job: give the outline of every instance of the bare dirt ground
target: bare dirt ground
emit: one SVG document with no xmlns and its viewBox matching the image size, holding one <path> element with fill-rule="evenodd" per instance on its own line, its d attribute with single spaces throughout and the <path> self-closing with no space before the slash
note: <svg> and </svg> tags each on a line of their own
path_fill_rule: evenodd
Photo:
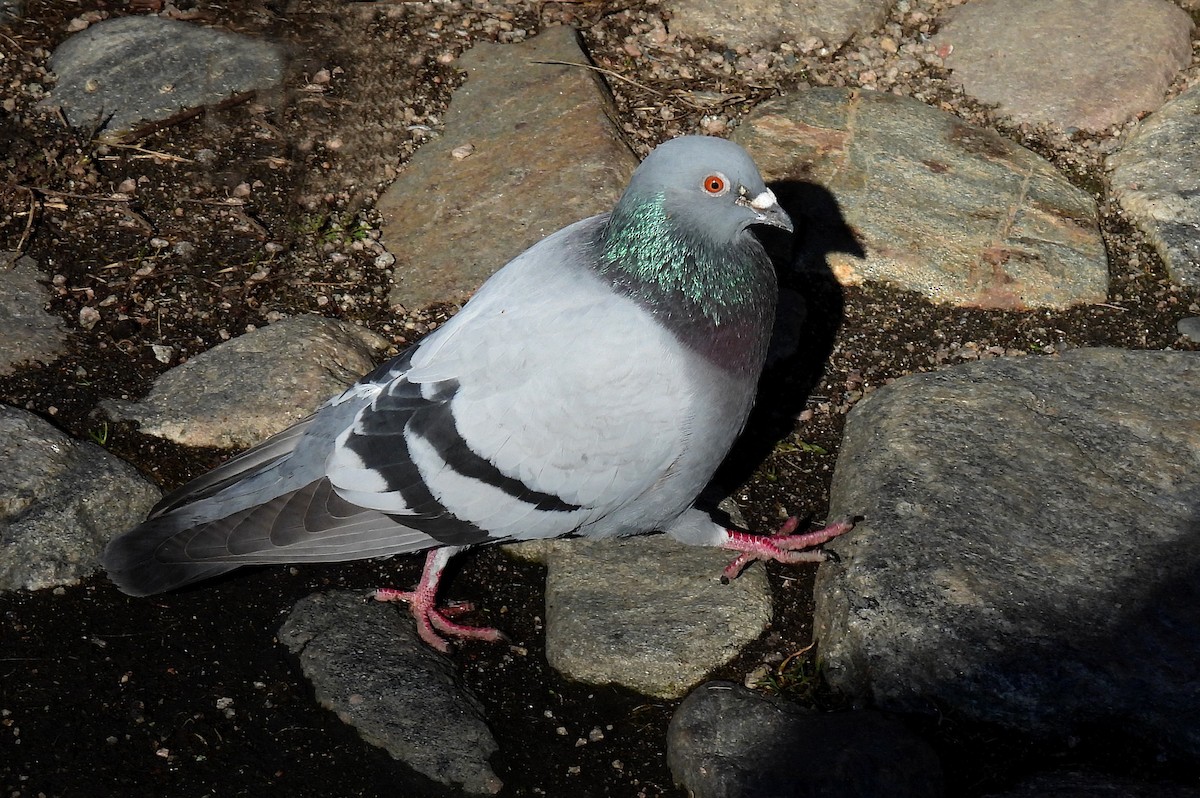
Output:
<svg viewBox="0 0 1200 798">
<path fill-rule="evenodd" d="M 529 4 L 275 2 L 179 3 L 181 15 L 287 43 L 294 68 L 281 96 L 250 98 L 108 142 L 34 106 L 52 83 L 46 59 L 77 17 L 140 13 L 123 3 L 95 0 L 28 1 L 21 19 L 0 27 L 0 249 L 24 250 L 50 275 L 48 308 L 73 332 L 69 352 L 51 365 L 31 365 L 0 381 L 0 401 L 32 410 L 78 438 L 97 440 L 167 489 L 217 464 L 225 453 L 184 449 L 107 420 L 96 409 L 101 398 L 139 398 L 162 371 L 247 329 L 289 314 L 318 313 L 363 323 L 402 347 L 456 310 L 389 307 L 389 270 L 378 262 L 373 201 L 425 137 L 433 135 L 459 77 L 453 57 L 476 41 L 513 41 L 564 21 L 580 28 L 597 65 L 626 78 L 610 80 L 623 128 L 639 153 L 679 132 L 722 132 L 757 101 L 805 83 L 853 85 L 876 59 L 884 76 L 889 56 L 876 39 L 836 52 L 741 53 L 664 36 L 661 13 L 647 0 Z M 407 585 L 418 575 L 415 558 L 252 572 L 205 587 L 149 600 L 128 600 L 99 575 L 69 589 L 0 596 L 0 774 L 6 795 L 390 795 L 435 793 L 314 703 L 295 663 L 272 638 L 294 601 L 317 588 Z M 1157 255 L 1103 195 L 1102 140 L 998 127 L 1050 159 L 1099 201 L 1113 276 L 1108 304 L 1066 311 L 997 312 L 940 307 L 891 288 L 800 283 L 812 310 L 806 325 L 807 355 L 771 381 L 755 440 L 731 468 L 751 526 L 772 529 L 788 511 L 822 519 L 845 412 L 865 393 L 904 374 L 997 354 L 1051 355 L 1072 347 L 1191 348 L 1174 330 L 1179 318 L 1200 312 L 1196 297 L 1171 285 Z M 498 771 L 511 795 L 675 795 L 661 743 L 673 705 L 614 690 L 567 684 L 547 667 L 541 652 L 542 573 L 492 549 L 465 555 L 446 592 L 482 604 L 484 620 L 502 626 L 527 653 L 469 644 L 454 656 L 464 678 L 480 695 L 501 748 Z M 1043 764 L 1095 761 L 1123 772 L 1161 775 L 1150 752 L 1043 745 L 943 718 L 916 721 L 946 756 L 950 795 L 981 794 Z M 823 708 L 843 705 L 821 685 L 810 655 L 791 657 L 809 644 L 811 571 L 771 568 L 778 620 L 773 630 L 719 676 L 739 681 L 766 664 L 768 688 Z M 950 89 L 935 59 L 902 73 L 892 86 L 981 124 L 995 120 Z M 900 44 L 924 42 L 940 4 L 910 3 L 921 14 L 895 12 L 888 29 Z M 79 323 L 85 307 L 101 316 L 89 329 Z M 158 11 L 155 0 L 132 4 Z"/>
</svg>

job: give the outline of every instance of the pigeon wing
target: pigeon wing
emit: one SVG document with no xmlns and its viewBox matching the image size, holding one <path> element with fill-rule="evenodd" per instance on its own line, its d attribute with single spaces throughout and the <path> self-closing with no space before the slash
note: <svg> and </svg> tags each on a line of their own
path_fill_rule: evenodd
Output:
<svg viewBox="0 0 1200 798">
<path fill-rule="evenodd" d="M 544 240 L 492 278 L 455 319 L 416 348 L 407 371 L 380 391 L 338 439 L 327 473 L 339 494 L 356 505 L 374 509 L 427 532 L 443 544 L 462 545 L 493 540 L 554 537 L 594 524 L 652 491 L 688 442 L 696 397 L 689 353 L 653 317 L 587 268 L 590 240 L 601 217 L 575 224 Z M 432 527 L 425 518 L 454 521 L 451 528 Z M 412 409 L 418 393 L 424 404 Z"/>
</svg>

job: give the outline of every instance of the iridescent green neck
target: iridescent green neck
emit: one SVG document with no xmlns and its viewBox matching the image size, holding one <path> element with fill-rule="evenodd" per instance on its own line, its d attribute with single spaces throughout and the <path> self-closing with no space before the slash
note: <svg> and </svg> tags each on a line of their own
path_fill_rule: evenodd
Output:
<svg viewBox="0 0 1200 798">
<path fill-rule="evenodd" d="M 743 235 L 719 247 L 705 230 L 686 231 L 668 215 L 665 195 L 656 194 L 635 198 L 625 197 L 600 232 L 598 270 L 631 295 L 653 308 L 671 312 L 686 308 L 703 315 L 715 327 L 737 317 L 748 306 L 774 301 L 773 276 L 770 264 L 757 241 Z"/>
</svg>

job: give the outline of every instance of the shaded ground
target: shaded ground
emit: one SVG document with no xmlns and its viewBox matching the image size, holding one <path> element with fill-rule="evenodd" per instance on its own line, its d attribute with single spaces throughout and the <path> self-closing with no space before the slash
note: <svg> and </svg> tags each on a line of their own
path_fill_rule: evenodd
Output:
<svg viewBox="0 0 1200 798">
<path fill-rule="evenodd" d="M 211 111 L 123 141 L 105 143 L 34 109 L 50 50 L 67 37 L 66 22 L 88 10 L 128 13 L 121 3 L 29 1 L 25 18 L 0 28 L 0 84 L 14 108 L 0 117 L 0 248 L 25 250 L 52 278 L 50 307 L 73 333 L 68 355 L 0 379 L 0 401 L 32 410 L 78 438 L 98 440 L 167 489 L 213 466 L 224 454 L 179 448 L 96 415 L 100 398 L 139 398 L 167 367 L 280 314 L 314 312 L 361 322 L 402 346 L 454 311 L 449 307 L 416 312 L 387 306 L 390 275 L 366 244 L 375 227 L 369 204 L 437 121 L 459 77 L 446 57 L 481 39 L 501 40 L 568 17 L 582 29 L 595 58 L 643 84 L 612 81 L 625 128 L 638 149 L 699 123 L 698 92 L 721 90 L 717 111 L 733 115 L 801 77 L 772 72 L 669 79 L 625 54 L 621 44 L 644 24 L 646 5 L 573 4 L 484 8 L 457 4 L 196 3 L 180 7 L 211 22 L 288 41 L 296 68 L 285 94 Z M 0 596 L 0 783 L 9 795 L 396 795 L 398 782 L 421 794 L 429 789 L 315 703 L 294 662 L 272 638 L 294 601 L 317 588 L 409 585 L 420 570 L 415 558 L 394 561 L 254 570 L 183 593 L 144 600 L 126 599 L 99 575 L 72 589 Z M 1048 354 L 1074 346 L 1187 347 L 1174 332 L 1179 317 L 1200 313 L 1196 298 L 1169 285 L 1159 259 L 1118 214 L 1101 204 L 1113 275 L 1109 304 L 1063 312 L 1011 313 L 951 310 L 881 287 L 841 290 L 819 280 L 788 277 L 810 298 L 809 349 L 772 379 L 752 442 L 726 474 L 753 527 L 771 529 L 787 511 L 822 519 L 844 414 L 863 393 L 903 374 L 1002 353 Z M 542 572 L 491 549 L 463 557 L 445 595 L 479 600 L 485 620 L 509 632 L 519 650 L 469 645 L 454 656 L 465 679 L 481 696 L 502 750 L 497 770 L 513 795 L 674 795 L 661 746 L 672 703 L 563 683 L 542 657 Z M 1039 762 L 1095 761 L 1125 772 L 1156 774 L 1152 752 L 1047 748 L 941 718 L 926 725 L 952 765 L 949 794 L 964 795 L 1005 784 Z M 766 662 L 773 688 L 828 708 L 840 702 L 821 688 L 806 655 L 785 660 L 809 644 L 811 571 L 771 568 L 777 603 L 775 628 L 721 675 L 736 681 Z M 1008 131 L 1056 162 L 1077 184 L 1099 196 L 1103 175 L 1087 144 Z M 801 74 L 837 84 L 855 71 L 833 55 Z M 96 327 L 81 330 L 78 311 L 87 305 L 102 312 Z M 922 73 L 931 97 L 944 93 L 943 75 Z M 958 100 L 955 109 L 977 122 L 985 113 Z M 129 178 L 138 186 L 120 202 L 110 196 Z M 798 416 L 801 422 L 780 446 L 774 438 Z M 172 347 L 170 363 L 158 361 L 151 345 Z"/>
</svg>

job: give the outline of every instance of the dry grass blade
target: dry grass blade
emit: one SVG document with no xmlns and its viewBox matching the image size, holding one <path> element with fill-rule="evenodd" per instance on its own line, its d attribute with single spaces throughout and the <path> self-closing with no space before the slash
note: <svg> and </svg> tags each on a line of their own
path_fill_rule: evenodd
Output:
<svg viewBox="0 0 1200 798">
<path fill-rule="evenodd" d="M 663 93 L 649 87 L 615 71 L 590 64 L 581 63 L 562 60 L 535 60 L 530 62 L 534 64 L 559 65 L 581 68 L 592 70 L 614 78 L 645 91 L 655 96 L 664 96 Z"/>
<path fill-rule="evenodd" d="M 38 199 L 36 193 L 30 188 L 23 186 L 18 186 L 29 194 L 29 209 L 27 213 L 28 217 L 24 229 L 16 247 L 16 252 L 23 252 L 31 232 L 38 204 Z"/>
<path fill-rule="evenodd" d="M 183 163 L 195 163 L 193 160 L 180 156 L 148 149 L 137 145 L 118 143 L 112 143 L 107 146 L 131 150 L 141 154 L 132 156 L 133 159 L 148 158 L 159 160 Z"/>
</svg>

